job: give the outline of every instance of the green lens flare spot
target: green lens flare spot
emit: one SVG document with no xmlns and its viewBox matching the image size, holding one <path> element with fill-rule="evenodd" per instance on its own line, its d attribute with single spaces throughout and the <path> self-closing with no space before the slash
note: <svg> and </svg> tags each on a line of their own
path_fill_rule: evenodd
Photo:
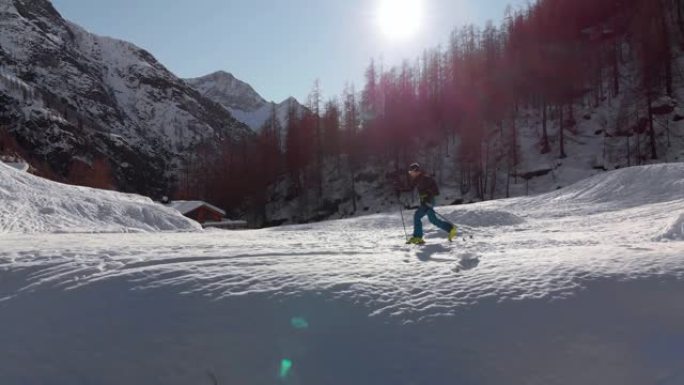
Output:
<svg viewBox="0 0 684 385">
<path fill-rule="evenodd" d="M 291 326 L 296 329 L 300 330 L 307 329 L 309 328 L 309 324 L 305 318 L 299 317 L 293 317 L 291 320 Z"/>
<path fill-rule="evenodd" d="M 292 367 L 292 361 L 288 359 L 283 359 L 281 362 L 279 376 L 281 379 L 285 379 L 288 377 Z"/>
</svg>

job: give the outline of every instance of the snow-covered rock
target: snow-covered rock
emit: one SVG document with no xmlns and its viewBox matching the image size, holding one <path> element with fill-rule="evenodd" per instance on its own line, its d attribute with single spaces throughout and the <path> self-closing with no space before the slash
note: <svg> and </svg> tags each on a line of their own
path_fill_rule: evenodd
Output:
<svg viewBox="0 0 684 385">
<path fill-rule="evenodd" d="M 126 232 L 188 231 L 201 229 L 199 224 L 183 216 L 175 210 L 156 203 L 143 196 L 62 184 L 44 179 L 15 169 L 0 161 L 0 233 L 101 233 Z"/>
</svg>

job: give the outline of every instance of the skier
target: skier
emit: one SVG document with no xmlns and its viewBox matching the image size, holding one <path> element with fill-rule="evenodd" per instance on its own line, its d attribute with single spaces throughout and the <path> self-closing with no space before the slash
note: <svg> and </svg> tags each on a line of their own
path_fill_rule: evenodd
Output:
<svg viewBox="0 0 684 385">
<path fill-rule="evenodd" d="M 414 229 L 413 236 L 407 242 L 407 244 L 414 244 L 421 245 L 425 243 L 423 237 L 422 218 L 427 215 L 432 224 L 447 232 L 449 241 L 455 237 L 457 231 L 455 225 L 439 219 L 434 210 L 435 196 L 439 195 L 439 190 L 436 181 L 431 177 L 422 171 L 421 166 L 417 163 L 412 163 L 409 167 L 408 172 L 410 179 L 408 186 L 399 183 L 395 188 L 398 194 L 402 192 L 409 192 L 416 188 L 418 192 L 420 200 L 420 206 L 416 211 L 414 215 Z"/>
</svg>

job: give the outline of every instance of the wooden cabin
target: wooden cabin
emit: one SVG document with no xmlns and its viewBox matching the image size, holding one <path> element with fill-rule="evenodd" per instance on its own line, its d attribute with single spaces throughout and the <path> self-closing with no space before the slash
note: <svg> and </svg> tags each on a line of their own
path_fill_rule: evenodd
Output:
<svg viewBox="0 0 684 385">
<path fill-rule="evenodd" d="M 226 214 L 223 210 L 204 201 L 171 201 L 167 205 L 177 210 L 183 215 L 196 221 L 203 225 L 208 222 L 222 222 Z"/>
</svg>

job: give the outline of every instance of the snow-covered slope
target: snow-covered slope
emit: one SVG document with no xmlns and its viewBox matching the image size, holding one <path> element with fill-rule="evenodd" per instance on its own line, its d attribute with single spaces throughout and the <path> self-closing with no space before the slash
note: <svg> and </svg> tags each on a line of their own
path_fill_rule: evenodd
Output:
<svg viewBox="0 0 684 385">
<path fill-rule="evenodd" d="M 684 162 L 627 168 L 599 174 L 580 181 L 566 188 L 538 196 L 514 200 L 514 205 L 520 205 L 526 209 L 543 210 L 557 209 L 560 204 L 564 207 L 564 212 L 568 214 L 568 207 L 572 206 L 584 213 L 594 213 L 601 211 L 620 209 L 643 205 L 644 202 L 655 203 L 666 202 L 679 199 L 684 199 Z"/>
<path fill-rule="evenodd" d="M 63 383 L 76 384 L 329 384 L 381 385 L 385 384 L 680 385 L 684 383 L 684 247 L 682 226 L 684 163 L 631 168 L 607 173 L 549 194 L 460 206 L 440 207 L 437 211 L 459 225 L 460 238 L 450 245 L 444 234 L 428 224 L 425 248 L 406 247 L 399 213 L 387 213 L 359 218 L 261 230 L 176 234 L 76 235 L 8 235 L 0 238 L 0 345 L 0 371 L 5 385 Z"/>
<path fill-rule="evenodd" d="M 202 229 L 199 224 L 180 215 L 177 211 L 156 203 L 148 198 L 136 195 L 61 184 L 28 174 L 0 162 L 0 233 L 90 233 L 125 232 L 186 231 Z"/>
<path fill-rule="evenodd" d="M 0 0 L 0 115 L 3 124 L 30 155 L 51 165 L 55 172 L 65 177 L 74 157 L 91 160 L 100 157 L 111 159 L 120 187 L 143 192 L 152 181 L 157 183 L 164 178 L 149 178 L 150 174 L 164 174 L 175 155 L 205 141 L 235 140 L 252 135 L 248 127 L 234 119 L 227 110 L 203 96 L 169 71 L 148 52 L 128 42 L 95 35 L 63 19 L 48 0 Z"/>
<path fill-rule="evenodd" d="M 299 117 L 305 109 L 295 98 L 291 97 L 279 103 L 268 102 L 262 97 L 248 84 L 223 71 L 219 71 L 202 77 L 191 79 L 186 79 L 187 83 L 197 90 L 203 95 L 227 108 L 237 120 L 246 124 L 255 131 L 259 131 L 274 112 L 280 125 L 284 130 L 287 126 L 288 111 L 292 107 Z"/>
</svg>

